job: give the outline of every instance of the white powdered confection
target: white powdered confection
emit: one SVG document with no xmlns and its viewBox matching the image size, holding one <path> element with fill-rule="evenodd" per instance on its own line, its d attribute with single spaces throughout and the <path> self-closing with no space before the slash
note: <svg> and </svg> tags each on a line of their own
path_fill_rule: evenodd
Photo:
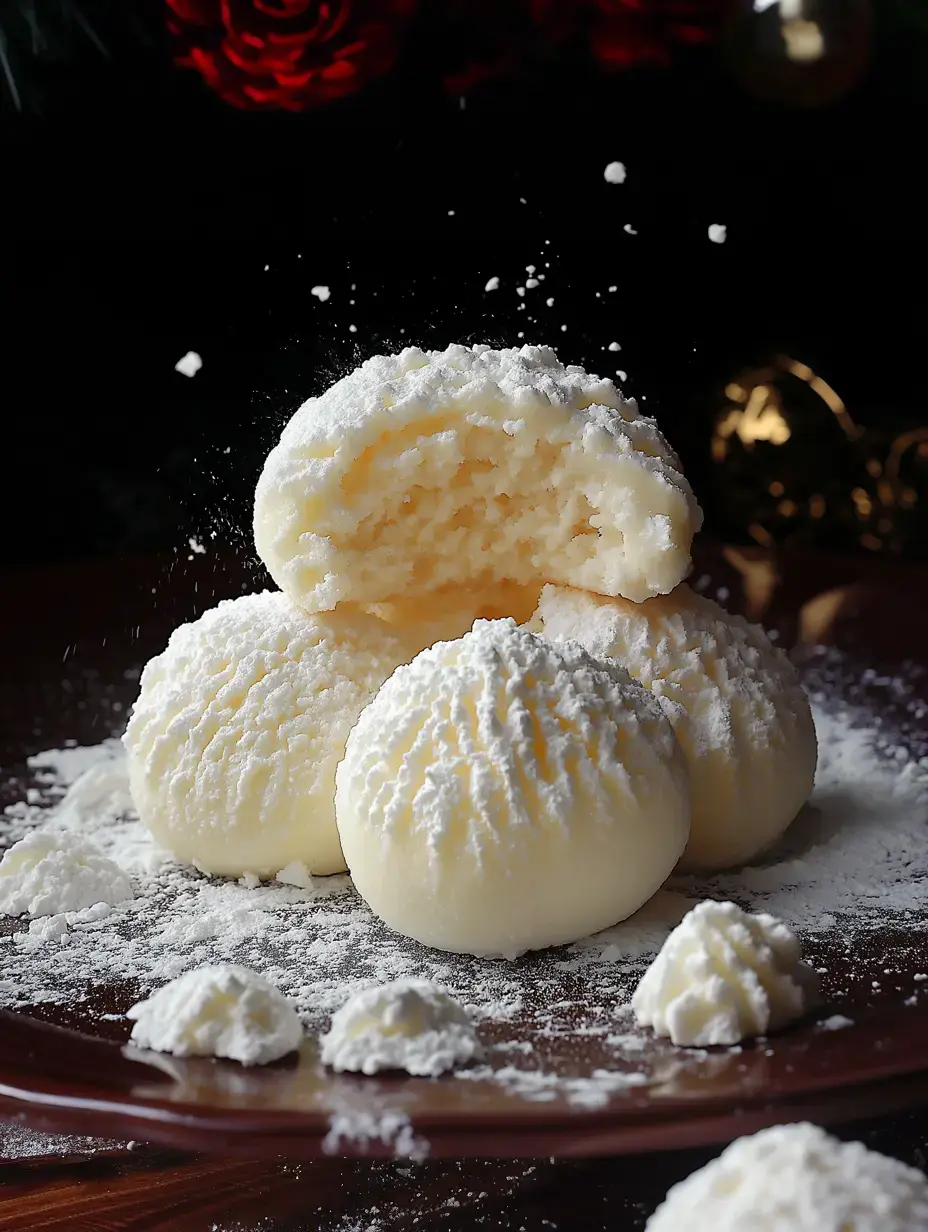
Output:
<svg viewBox="0 0 928 1232">
<path fill-rule="evenodd" d="M 596 657 L 615 660 L 662 701 L 686 755 L 692 784 L 692 830 L 681 869 L 719 869 L 745 863 L 769 847 L 782 835 L 812 791 L 816 762 L 816 736 L 809 703 L 794 667 L 760 627 L 725 612 L 719 605 L 682 585 L 669 595 L 638 604 L 606 599 L 567 588 L 545 586 L 530 627 L 553 640 L 574 639 Z"/>
<path fill-rule="evenodd" d="M 921 1172 L 896 1160 L 876 1153 L 856 1142 L 842 1143 L 811 1124 L 804 1123 L 773 1127 L 733 1142 L 721 1156 L 673 1187 L 646 1224 L 646 1232 L 834 1232 L 924 1232 L 928 1227 L 928 1180 Z"/>
<path fill-rule="evenodd" d="M 385 1070 L 404 1070 L 414 1075 L 435 1077 L 480 1055 L 480 1045 L 472 1022 L 462 1006 L 437 985 L 421 979 L 402 979 L 356 993 L 333 1016 L 330 1029 L 321 1039 L 322 1061 L 337 1071 L 351 1071 L 372 1074 Z"/>
<path fill-rule="evenodd" d="M 510 955 L 573 940 L 631 915 L 664 881 L 685 846 L 689 827 L 689 792 L 685 764 L 671 728 L 654 698 L 616 665 L 598 663 L 577 645 L 557 647 L 506 620 L 476 622 L 472 631 L 456 641 L 437 644 L 394 673 L 358 719 L 337 772 L 336 814 L 344 853 L 359 893 L 389 926 L 428 945 L 455 952 Z"/>
<path fill-rule="evenodd" d="M 292 1005 L 280 991 L 255 972 L 238 965 L 202 966 L 183 974 L 129 1010 L 127 1016 L 135 1021 L 130 1040 L 138 1047 L 181 1056 L 215 1056 L 236 1060 L 247 1066 L 268 1064 L 300 1048 L 304 1030 Z"/>
<path fill-rule="evenodd" d="M 223 602 L 173 633 L 164 652 L 147 663 L 125 736 L 132 795 L 141 818 L 156 839 L 179 859 L 217 874 L 272 876 L 297 860 L 313 875 L 344 871 L 334 814 L 335 773 L 348 733 L 365 705 L 398 664 L 409 660 L 418 649 L 382 621 L 356 610 L 309 617 L 280 593 L 266 592 Z"/>
<path fill-rule="evenodd" d="M 275 880 L 281 884 L 290 885 L 309 890 L 313 890 L 313 880 L 306 867 L 301 861 L 291 861 L 287 866 L 277 872 Z"/>
<path fill-rule="evenodd" d="M 35 917 L 82 911 L 100 904 L 113 905 L 134 898 L 131 880 L 119 867 L 92 844 L 73 834 L 48 828 L 28 834 L 9 848 L 0 861 L 0 914 L 15 916 L 26 914 Z"/>
<path fill-rule="evenodd" d="M 636 988 L 631 1003 L 638 1023 L 682 1046 L 730 1045 L 777 1030 L 805 1014 L 817 999 L 818 982 L 814 970 L 801 960 L 800 942 L 784 924 L 768 914 L 750 915 L 731 902 L 704 901 L 691 909 L 671 934 Z"/>
<path fill-rule="evenodd" d="M 455 345 L 440 353 L 409 348 L 398 355 L 374 357 L 296 412 L 267 460 L 256 490 L 254 525 L 256 549 L 281 588 L 308 610 L 328 610 L 347 600 L 367 604 L 459 586 L 483 589 L 499 581 L 528 585 L 548 580 L 638 600 L 671 590 L 688 572 L 691 540 L 702 517 L 677 458 L 656 427 L 607 380 L 561 364 L 551 348 L 530 346 L 508 350 Z"/>
</svg>

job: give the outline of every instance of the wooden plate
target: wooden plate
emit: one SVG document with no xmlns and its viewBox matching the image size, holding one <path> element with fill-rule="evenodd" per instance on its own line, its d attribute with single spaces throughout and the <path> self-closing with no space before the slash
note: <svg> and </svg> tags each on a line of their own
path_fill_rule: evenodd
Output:
<svg viewBox="0 0 928 1232">
<path fill-rule="evenodd" d="M 149 1140 L 187 1149 L 261 1157 L 340 1153 L 462 1155 L 590 1155 L 650 1151 L 722 1142 L 772 1123 L 808 1118 L 827 1124 L 928 1103 L 928 1003 L 920 1003 L 917 975 L 928 969 L 927 911 L 903 931 L 886 928 L 848 951 L 828 951 L 833 986 L 843 988 L 840 1002 L 824 1006 L 813 1019 L 777 1037 L 736 1050 L 691 1054 L 652 1043 L 645 1056 L 652 1082 L 614 1090 L 600 1107 L 578 1106 L 560 1085 L 543 1101 L 529 1099 L 494 1082 L 333 1076 L 322 1069 L 309 1042 L 300 1056 L 251 1072 L 232 1063 L 155 1057 L 123 1048 L 129 1025 L 118 1017 L 135 998 L 132 987 L 97 988 L 80 1007 L 36 1006 L 24 1012 L 0 1012 L 0 1115 L 55 1131 Z M 70 740 L 94 744 L 116 727 L 137 686 L 125 673 L 162 647 L 170 628 L 218 600 L 259 582 L 232 563 L 199 557 L 172 570 L 161 560 L 97 562 L 7 576 L 6 645 L 17 648 L 0 706 L 0 744 L 7 802 L 19 794 L 14 771 L 29 753 Z M 729 604 L 775 624 L 792 640 L 838 641 L 859 664 L 890 671 L 904 661 L 913 689 L 924 685 L 912 663 L 928 665 L 920 619 L 928 578 L 924 569 L 882 562 L 796 557 L 777 562 L 761 553 L 705 551 L 696 565 L 730 592 Z M 488 1041 L 526 1038 L 546 1071 L 570 1081 L 618 1064 L 597 1036 L 532 1036 L 530 1025 L 516 1022 L 487 1029 Z M 892 975 L 877 988 L 854 977 L 892 955 Z M 565 995 L 583 1001 L 582 977 L 565 976 Z M 852 1019 L 854 1025 L 831 1031 L 822 1025 L 835 1012 Z M 875 704 L 892 712 L 893 699 L 881 693 Z"/>
</svg>

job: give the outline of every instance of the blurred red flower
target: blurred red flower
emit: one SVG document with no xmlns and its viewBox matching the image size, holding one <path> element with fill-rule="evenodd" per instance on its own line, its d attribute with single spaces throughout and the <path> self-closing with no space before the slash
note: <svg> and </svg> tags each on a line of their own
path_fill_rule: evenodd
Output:
<svg viewBox="0 0 928 1232">
<path fill-rule="evenodd" d="M 670 64 L 677 47 L 710 42 L 719 34 L 728 0 L 444 0 L 441 9 L 444 28 L 437 49 L 437 57 L 444 66 L 443 79 L 447 90 L 459 94 L 494 78 L 509 77 L 526 67 L 543 65 L 562 47 L 590 55 L 600 68 L 610 70 L 642 65 L 663 66 Z"/>
<path fill-rule="evenodd" d="M 494 79 L 512 76 L 528 65 L 541 63 L 573 27 L 573 0 L 443 0 L 441 7 L 442 38 L 439 50 L 443 84 L 450 94 L 463 94 Z"/>
<path fill-rule="evenodd" d="M 169 29 L 178 44 L 178 63 L 197 69 L 209 85 L 226 101 L 238 107 L 300 110 L 352 94 L 371 79 L 389 70 L 397 57 L 405 22 L 416 6 L 416 0 L 167 0 Z"/>
<path fill-rule="evenodd" d="M 725 0 L 588 0 L 586 21 L 588 42 L 593 56 L 604 69 L 619 69 L 643 64 L 668 65 L 677 46 L 707 43 L 715 39 L 720 30 L 726 6 Z"/>
</svg>

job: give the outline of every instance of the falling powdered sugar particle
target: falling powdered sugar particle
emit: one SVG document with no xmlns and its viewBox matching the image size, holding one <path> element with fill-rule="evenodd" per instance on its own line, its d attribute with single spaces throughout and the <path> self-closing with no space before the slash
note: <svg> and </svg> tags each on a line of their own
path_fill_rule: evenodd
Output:
<svg viewBox="0 0 928 1232">
<path fill-rule="evenodd" d="M 193 351 L 188 351 L 175 365 L 175 370 L 189 378 L 194 377 L 202 367 L 202 360 L 200 355 Z"/>
<path fill-rule="evenodd" d="M 622 162 L 614 161 L 607 164 L 603 173 L 605 181 L 610 184 L 621 184 L 625 182 L 626 176 L 626 168 Z"/>
</svg>

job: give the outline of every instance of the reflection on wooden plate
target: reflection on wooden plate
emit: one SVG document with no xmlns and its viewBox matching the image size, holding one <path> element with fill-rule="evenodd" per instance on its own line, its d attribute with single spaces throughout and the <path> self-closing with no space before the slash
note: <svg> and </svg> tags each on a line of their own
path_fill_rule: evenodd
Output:
<svg viewBox="0 0 928 1232">
<path fill-rule="evenodd" d="M 495 1082 L 334 1076 L 322 1069 L 310 1044 L 300 1056 L 254 1071 L 230 1063 L 151 1056 L 15 1013 L 0 1011 L 0 1113 L 46 1130 L 150 1140 L 181 1148 L 262 1158 L 274 1156 L 305 1157 L 329 1152 L 366 1154 L 559 1156 L 613 1154 L 694 1146 L 724 1141 L 774 1123 L 804 1119 L 827 1123 L 876 1115 L 928 1102 L 928 1071 L 924 1051 L 928 1006 L 897 1013 L 883 1012 L 837 1032 L 810 1025 L 734 1053 L 669 1057 L 654 1085 L 615 1092 L 601 1108 L 579 1108 L 562 1095 L 539 1103 L 501 1089 Z M 585 1057 L 560 1057 L 559 1071 L 595 1069 L 603 1060 L 594 1046 Z M 412 1134 L 404 1141 L 399 1132 L 408 1123 Z"/>
</svg>

